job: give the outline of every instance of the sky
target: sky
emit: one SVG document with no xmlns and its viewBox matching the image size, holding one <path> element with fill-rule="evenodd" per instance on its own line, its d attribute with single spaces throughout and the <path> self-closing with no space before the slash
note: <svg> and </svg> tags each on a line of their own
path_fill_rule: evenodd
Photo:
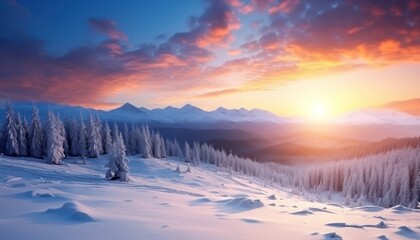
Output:
<svg viewBox="0 0 420 240">
<path fill-rule="evenodd" d="M 209 111 L 221 106 L 228 108 L 260 108 L 285 116 L 318 115 L 334 115 L 365 108 L 390 108 L 420 116 L 420 2 L 415 0 L 236 0 L 127 0 L 123 1 L 81 0 L 0 0 L 0 100 L 49 102 L 105 109 L 111 109 L 128 102 L 140 107 L 153 108 L 171 106 L 179 107 L 189 103 Z"/>
</svg>

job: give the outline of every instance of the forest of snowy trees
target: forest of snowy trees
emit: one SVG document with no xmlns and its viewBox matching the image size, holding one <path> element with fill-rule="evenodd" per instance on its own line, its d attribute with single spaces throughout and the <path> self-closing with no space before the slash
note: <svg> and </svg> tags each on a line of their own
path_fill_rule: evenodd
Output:
<svg viewBox="0 0 420 240">
<path fill-rule="evenodd" d="M 306 192 L 318 193 L 327 192 L 329 197 L 333 192 L 340 192 L 345 196 L 347 205 L 358 205 L 371 203 L 385 207 L 389 207 L 399 204 L 410 207 L 416 208 L 420 199 L 420 150 L 418 146 L 414 146 L 363 157 L 338 161 L 318 162 L 290 166 L 267 162 L 263 163 L 241 157 L 213 147 L 205 143 L 180 143 L 176 140 L 164 139 L 160 133 L 152 130 L 146 125 L 125 124 L 118 126 L 115 122 L 111 127 L 107 122 L 102 123 L 97 114 L 91 113 L 87 122 L 82 118 L 62 119 L 52 111 L 49 111 L 47 120 L 43 123 L 40 118 L 38 110 L 34 104 L 31 123 L 14 111 L 12 104 L 8 102 L 6 108 L 6 116 L 0 132 L 0 153 L 10 156 L 26 156 L 46 159 L 46 162 L 59 165 L 65 156 L 77 156 L 93 158 L 98 158 L 102 154 L 108 154 L 109 159 L 106 178 L 111 179 L 117 177 L 123 181 L 128 181 L 128 161 L 125 155 L 139 155 L 145 158 L 164 158 L 168 156 L 176 156 L 197 167 L 202 163 L 215 165 L 221 171 L 248 175 L 260 178 L 268 184 L 278 185 L 288 187 L 299 193 Z"/>
<path fill-rule="evenodd" d="M 0 133 L 0 152 L 8 156 L 26 156 L 38 158 L 45 158 L 49 163 L 60 164 L 61 160 L 67 156 L 80 156 L 92 158 L 98 158 L 102 154 L 106 154 L 110 152 L 112 145 L 121 134 L 125 150 L 127 155 L 143 154 L 141 155 L 146 158 L 155 157 L 160 158 L 166 156 L 167 149 L 163 137 L 157 132 L 151 131 L 147 125 L 139 127 L 133 123 L 130 129 L 125 123 L 121 131 L 115 122 L 111 128 L 108 123 L 102 123 L 97 114 L 91 113 L 87 122 L 82 117 L 70 119 L 62 119 L 52 111 L 49 111 L 47 121 L 42 123 L 37 107 L 34 104 L 31 122 L 29 123 L 14 111 L 12 104 L 8 102 L 6 108 L 6 117 Z"/>
</svg>

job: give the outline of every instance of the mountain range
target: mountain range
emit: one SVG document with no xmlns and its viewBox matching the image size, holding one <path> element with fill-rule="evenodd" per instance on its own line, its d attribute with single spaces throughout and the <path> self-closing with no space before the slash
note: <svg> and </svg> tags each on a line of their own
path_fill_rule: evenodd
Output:
<svg viewBox="0 0 420 240">
<path fill-rule="evenodd" d="M 185 123 L 249 123 L 293 124 L 298 124 L 304 122 L 301 118 L 282 117 L 267 111 L 259 109 L 248 110 L 244 108 L 236 109 L 228 109 L 220 107 L 212 111 L 206 111 L 189 104 L 179 108 L 169 106 L 165 108 L 148 109 L 143 107 L 137 107 L 129 103 L 108 111 L 85 108 L 81 107 L 47 103 L 35 103 L 40 111 L 41 116 L 46 116 L 49 109 L 64 117 L 78 117 L 82 116 L 85 120 L 89 115 L 89 113 L 99 114 L 103 121 L 124 121 L 133 122 L 170 124 Z M 420 118 L 412 115 L 394 110 L 386 109 L 366 109 L 361 111 L 351 112 L 333 119 L 328 122 L 329 124 L 342 125 L 363 125 L 380 124 L 403 125 L 420 125 Z M 18 102 L 13 104 L 15 110 L 28 119 L 31 119 L 31 115 L 33 103 L 29 102 Z M 4 116 L 5 108 L 4 104 L 0 108 L 0 114 Z"/>
</svg>

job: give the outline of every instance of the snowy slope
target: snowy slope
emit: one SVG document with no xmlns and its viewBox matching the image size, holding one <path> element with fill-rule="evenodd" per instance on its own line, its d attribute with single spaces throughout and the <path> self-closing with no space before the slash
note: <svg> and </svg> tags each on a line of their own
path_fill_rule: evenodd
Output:
<svg viewBox="0 0 420 240">
<path fill-rule="evenodd" d="M 357 111 L 348 113 L 344 115 L 333 120 L 332 122 L 336 124 L 355 125 L 378 124 L 383 124 L 404 125 L 420 125 L 420 118 L 401 112 L 389 109 L 380 109 L 382 110 L 377 109 L 373 110 L 374 109 L 369 109 L 365 110 Z"/>
<path fill-rule="evenodd" d="M 332 196 L 335 201 L 314 197 L 310 195 L 300 196 L 291 193 L 289 189 L 284 189 L 267 186 L 255 179 L 232 175 L 217 171 L 214 166 L 204 165 L 200 167 L 192 167 L 192 173 L 185 172 L 187 166 L 183 163 L 173 160 L 141 159 L 137 157 L 131 157 L 131 183 L 111 182 L 104 180 L 106 157 L 99 159 L 89 159 L 86 165 L 82 164 L 76 159 L 67 159 L 62 166 L 49 165 L 40 160 L 25 158 L 16 158 L 2 157 L 0 161 L 0 239 L 7 239 L 190 239 L 342 239 L 379 239 L 420 239 L 420 211 L 397 207 L 386 209 L 380 207 L 366 206 L 355 208 L 342 207 L 338 196 Z M 178 163 L 182 169 L 181 175 L 174 171 Z"/>
<path fill-rule="evenodd" d="M 227 109 L 219 106 L 216 110 L 209 112 L 213 117 L 219 120 L 224 121 L 236 121 L 241 122 L 239 121 L 248 122 L 264 122 L 283 123 L 287 123 L 292 122 L 292 119 L 282 118 L 272 113 L 259 109 L 246 110 L 245 108 L 235 109 Z"/>
</svg>

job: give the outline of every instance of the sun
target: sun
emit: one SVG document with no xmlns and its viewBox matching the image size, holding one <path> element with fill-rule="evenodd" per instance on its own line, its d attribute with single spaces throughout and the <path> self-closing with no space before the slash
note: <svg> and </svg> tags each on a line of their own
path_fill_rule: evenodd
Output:
<svg viewBox="0 0 420 240">
<path fill-rule="evenodd" d="M 311 106 L 309 114 L 310 118 L 315 121 L 323 121 L 327 119 L 328 115 L 328 113 L 326 105 L 321 103 L 316 103 Z"/>
</svg>

